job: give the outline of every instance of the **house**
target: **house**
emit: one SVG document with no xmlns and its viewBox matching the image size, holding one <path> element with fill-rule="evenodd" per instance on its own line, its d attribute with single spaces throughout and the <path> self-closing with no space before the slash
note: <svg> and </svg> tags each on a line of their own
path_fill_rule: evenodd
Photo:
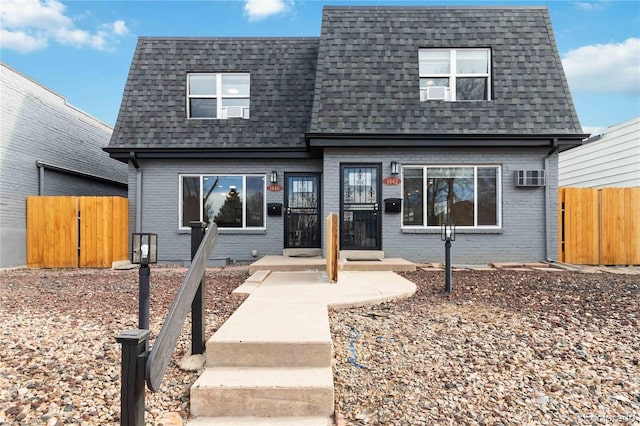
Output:
<svg viewBox="0 0 640 426">
<path fill-rule="evenodd" d="M 440 235 L 443 222 L 457 225 L 452 254 L 454 263 L 480 264 L 495 261 L 534 261 L 557 258 L 557 152 L 580 144 L 584 138 L 557 50 L 548 10 L 542 7 L 324 7 L 320 37 L 314 38 L 213 38 L 141 37 L 136 47 L 114 132 L 106 152 L 129 165 L 130 230 L 159 233 L 159 261 L 188 262 L 190 250 L 189 221 L 216 221 L 221 233 L 211 261 L 249 260 L 256 256 L 287 253 L 310 254 L 323 250 L 324 216 L 333 212 L 340 216 L 340 250 L 368 251 L 373 256 L 401 257 L 414 261 L 443 261 L 444 250 Z"/>
<path fill-rule="evenodd" d="M 26 265 L 26 196 L 55 195 L 127 196 L 127 166 L 111 159 L 102 149 L 108 144 L 112 131 L 109 126 L 67 103 L 66 99 L 4 63 L 0 63 L 0 110 L 1 114 L 0 151 L 0 268 Z"/>
<path fill-rule="evenodd" d="M 625 122 L 609 127 L 599 134 L 586 139 L 582 145 L 563 152 L 559 156 L 559 187 L 640 187 L 640 116 Z"/>
</svg>

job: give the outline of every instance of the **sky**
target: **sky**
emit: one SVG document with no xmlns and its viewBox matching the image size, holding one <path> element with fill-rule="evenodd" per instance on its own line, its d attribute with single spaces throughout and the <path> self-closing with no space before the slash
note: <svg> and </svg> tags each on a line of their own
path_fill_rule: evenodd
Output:
<svg viewBox="0 0 640 426">
<path fill-rule="evenodd" d="M 135 46 L 139 36 L 243 37 L 248 36 L 320 36 L 322 6 L 327 5 L 524 5 L 545 6 L 549 9 L 557 43 L 579 118 L 585 132 L 597 134 L 606 128 L 640 116 L 640 1 L 489 1 L 383 1 L 247 0 L 223 1 L 96 0 L 72 1 L 48 0 L 0 0 L 0 60 L 25 75 L 65 97 L 69 103 L 111 126 L 115 123 Z"/>
</svg>

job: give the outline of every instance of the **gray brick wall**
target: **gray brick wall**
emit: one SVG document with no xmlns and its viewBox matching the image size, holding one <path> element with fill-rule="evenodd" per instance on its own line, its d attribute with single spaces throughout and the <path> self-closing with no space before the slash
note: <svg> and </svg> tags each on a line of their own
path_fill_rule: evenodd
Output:
<svg viewBox="0 0 640 426">
<path fill-rule="evenodd" d="M 323 194 L 325 215 L 331 212 L 339 212 L 339 190 L 340 162 L 369 162 L 382 164 L 382 177 L 390 176 L 390 161 L 397 161 L 404 165 L 500 165 L 502 169 L 502 229 L 498 231 L 459 231 L 452 249 L 453 262 L 459 264 L 484 264 L 495 261 L 539 261 L 545 259 L 544 188 L 514 188 L 513 171 L 519 169 L 542 169 L 547 149 L 514 149 L 484 148 L 480 149 L 431 149 L 411 150 L 403 149 L 359 150 L 333 149 L 325 151 L 324 164 L 324 187 Z M 401 257 L 418 262 L 444 262 L 444 243 L 440 241 L 439 231 L 423 231 L 419 233 L 401 229 L 401 214 L 382 214 L 383 227 L 382 244 L 386 257 Z M 557 259 L 557 155 L 553 155 L 548 174 L 549 208 L 551 223 L 551 258 Z M 402 198 L 402 186 L 382 186 L 382 198 Z"/>
<path fill-rule="evenodd" d="M 167 263 L 177 263 L 188 262 L 190 258 L 190 232 L 178 230 L 179 206 L 179 174 L 264 174 L 268 177 L 270 172 L 274 170 L 278 172 L 278 183 L 284 187 L 284 172 L 318 172 L 322 170 L 321 160 L 289 160 L 285 162 L 276 160 L 209 160 L 191 161 L 168 160 L 164 161 L 139 161 L 142 172 L 142 194 L 143 200 L 141 220 L 141 231 L 158 233 L 158 260 Z M 214 263 L 225 262 L 227 258 L 239 261 L 253 260 L 252 250 L 257 250 L 258 256 L 282 254 L 284 234 L 284 216 L 266 217 L 266 230 L 228 230 L 220 231 L 220 236 L 210 260 Z M 130 220 L 130 230 L 134 233 L 135 226 L 136 194 L 135 169 L 130 165 L 129 198 Z M 284 192 L 266 192 L 266 203 L 276 202 L 284 203 Z"/>
<path fill-rule="evenodd" d="M 278 172 L 279 183 L 284 186 L 284 172 L 323 172 L 322 216 L 340 211 L 339 170 L 341 162 L 365 162 L 382 163 L 382 177 L 390 176 L 390 161 L 397 161 L 404 165 L 414 164 L 427 165 L 500 165 L 502 169 L 502 229 L 487 231 L 459 231 L 452 249 L 452 261 L 457 264 L 484 264 L 495 261 L 539 261 L 545 259 L 545 243 L 544 188 L 514 188 L 513 171 L 519 169 L 542 169 L 547 149 L 487 149 L 358 150 L 332 149 L 325 152 L 324 165 L 318 160 L 302 160 L 282 162 L 277 160 L 167 161 L 141 161 L 143 205 L 142 210 L 142 231 L 159 233 L 159 261 L 164 262 L 188 262 L 190 254 L 190 233 L 178 230 L 179 174 L 237 174 Z M 227 258 L 243 261 L 252 260 L 251 251 L 256 249 L 259 255 L 281 255 L 283 246 L 283 217 L 266 217 L 266 231 L 222 231 L 211 259 L 212 263 L 223 263 Z M 439 233 L 431 231 L 418 233 L 401 229 L 401 214 L 382 214 L 383 228 L 382 242 L 386 257 L 401 257 L 418 262 L 440 262 L 444 260 L 444 245 L 440 240 Z M 548 173 L 548 181 L 552 258 L 557 258 L 557 155 L 551 157 Z M 130 204 L 130 228 L 133 233 L 135 222 L 135 169 L 130 166 L 129 196 Z M 400 185 L 383 187 L 382 198 L 402 197 Z M 284 192 L 267 192 L 267 202 L 284 202 Z"/>
<path fill-rule="evenodd" d="M 102 149 L 108 144 L 112 129 L 107 125 L 68 104 L 63 97 L 22 75 L 4 64 L 0 64 L 0 110 L 2 126 L 0 139 L 0 268 L 26 264 L 26 196 L 39 195 L 39 171 L 36 160 L 122 182 L 126 181 L 126 165 L 110 158 Z M 126 195 L 119 187 L 45 170 L 44 195 Z"/>
</svg>

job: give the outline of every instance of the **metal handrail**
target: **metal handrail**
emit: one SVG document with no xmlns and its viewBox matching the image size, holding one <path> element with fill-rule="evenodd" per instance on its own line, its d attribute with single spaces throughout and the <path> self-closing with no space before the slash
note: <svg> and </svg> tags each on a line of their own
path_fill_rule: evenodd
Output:
<svg viewBox="0 0 640 426">
<path fill-rule="evenodd" d="M 158 336 L 148 356 L 145 375 L 148 387 L 153 393 L 159 389 L 167 367 L 180 335 L 187 316 L 204 275 L 209 257 L 217 240 L 218 233 L 216 223 L 210 223 L 203 239 L 192 261 L 191 266 L 179 290 Z"/>
</svg>

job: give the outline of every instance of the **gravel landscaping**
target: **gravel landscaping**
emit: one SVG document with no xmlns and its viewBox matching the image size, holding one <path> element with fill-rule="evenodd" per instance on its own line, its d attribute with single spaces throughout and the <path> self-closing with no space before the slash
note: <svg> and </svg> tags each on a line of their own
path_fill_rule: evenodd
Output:
<svg viewBox="0 0 640 426">
<path fill-rule="evenodd" d="M 476 425 L 640 425 L 640 275 L 584 274 L 566 272 L 462 271 L 453 273 L 453 294 L 444 293 L 444 272 L 419 272 L 403 274 L 419 286 L 414 298 L 381 305 L 330 313 L 336 356 L 334 368 L 337 418 L 344 424 L 397 425 L 465 424 Z"/>
<path fill-rule="evenodd" d="M 138 270 L 121 271 L 103 270 L 22 270 L 0 271 L 0 425 L 94 425 L 119 424 L 120 410 L 120 378 L 121 348 L 114 338 L 126 329 L 138 327 Z M 154 425 L 159 417 L 168 412 L 177 412 L 185 419 L 188 414 L 189 387 L 197 379 L 197 372 L 181 371 L 175 363 L 190 352 L 190 320 L 189 316 L 159 392 L 146 394 L 146 423 Z M 205 277 L 207 288 L 207 336 L 211 336 L 245 299 L 229 293 L 247 278 L 246 269 L 207 272 Z M 157 333 L 188 270 L 152 267 L 151 277 L 150 324 L 153 338 Z"/>
<path fill-rule="evenodd" d="M 330 318 L 335 349 L 336 412 L 338 424 L 357 425 L 506 424 L 640 425 L 640 275 L 596 274 L 532 271 L 454 271 L 452 295 L 444 293 L 443 271 L 420 271 L 402 274 L 417 284 L 418 290 L 413 298 L 369 307 L 331 311 Z M 19 270 L 0 271 L 0 425 L 101 425 L 119 422 L 120 350 L 114 336 L 128 328 L 137 328 L 137 270 Z M 147 423 L 154 426 L 163 413 L 178 412 L 184 419 L 189 415 L 188 392 L 198 373 L 180 371 L 175 363 L 189 351 L 190 325 L 186 325 L 160 391 L 147 394 Z M 211 335 L 244 299 L 229 293 L 247 278 L 246 267 L 207 271 L 207 336 Z M 187 270 L 156 267 L 151 269 L 151 336 L 156 335 Z"/>
</svg>

